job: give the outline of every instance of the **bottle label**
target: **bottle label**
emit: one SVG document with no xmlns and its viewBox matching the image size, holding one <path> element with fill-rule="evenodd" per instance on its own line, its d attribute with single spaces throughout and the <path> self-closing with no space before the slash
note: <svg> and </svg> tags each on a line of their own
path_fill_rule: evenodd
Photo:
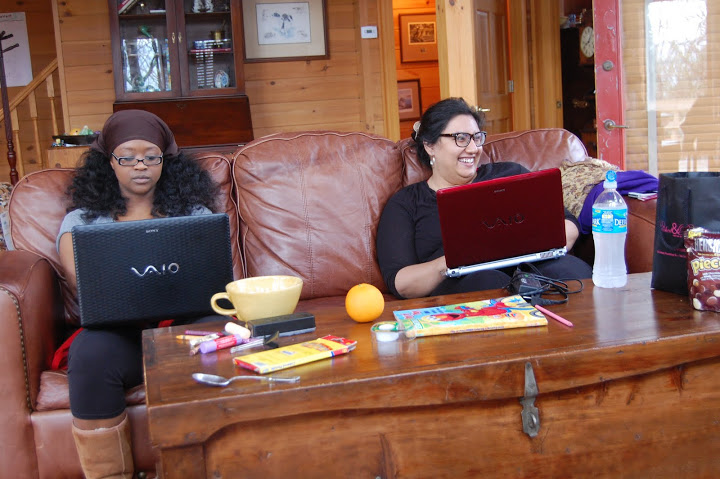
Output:
<svg viewBox="0 0 720 479">
<path fill-rule="evenodd" d="M 592 210 L 592 231 L 602 233 L 627 233 L 627 209 L 611 210 L 593 207 Z"/>
</svg>

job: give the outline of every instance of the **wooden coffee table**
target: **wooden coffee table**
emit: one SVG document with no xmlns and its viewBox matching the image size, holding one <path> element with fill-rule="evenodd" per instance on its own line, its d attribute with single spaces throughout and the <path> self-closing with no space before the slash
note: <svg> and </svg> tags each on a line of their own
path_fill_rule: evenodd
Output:
<svg viewBox="0 0 720 479">
<path fill-rule="evenodd" d="M 549 326 L 420 338 L 406 343 L 374 343 L 369 324 L 358 324 L 349 319 L 341 306 L 316 309 L 317 332 L 280 340 L 283 345 L 332 334 L 358 340 L 355 352 L 273 374 L 280 376 L 301 375 L 301 382 L 287 385 L 243 380 L 225 388 L 202 387 L 190 378 L 193 371 L 228 376 L 249 373 L 235 368 L 227 351 L 190 357 L 187 345 L 174 339 L 184 328 L 145 330 L 143 340 L 150 439 L 160 452 L 159 470 L 164 478 L 413 477 L 720 477 L 720 313 L 694 311 L 685 297 L 649 289 L 650 274 L 631 275 L 627 287 L 614 290 L 594 288 L 591 281 L 565 305 L 547 307 L 575 324 L 572 329 L 550 319 Z M 386 303 L 382 320 L 392 320 L 392 311 L 507 296 L 502 290 Z M 530 387 L 525 403 L 538 409 L 539 425 L 534 438 L 523 431 L 521 398 L 526 395 L 526 367 L 529 363 L 540 394 L 533 400 Z"/>
</svg>

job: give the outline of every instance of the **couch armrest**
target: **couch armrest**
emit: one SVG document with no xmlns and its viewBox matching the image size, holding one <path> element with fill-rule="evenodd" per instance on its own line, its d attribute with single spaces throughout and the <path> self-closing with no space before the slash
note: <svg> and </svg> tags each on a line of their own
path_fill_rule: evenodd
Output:
<svg viewBox="0 0 720 479">
<path fill-rule="evenodd" d="M 628 233 L 626 243 L 626 261 L 628 272 L 635 273 L 652 271 L 655 230 L 657 200 L 642 201 L 628 197 L 624 197 L 628 207 Z"/>
<path fill-rule="evenodd" d="M 3 392 L 0 396 L 0 409 L 7 411 L 8 395 L 21 394 L 27 408 L 34 409 L 40 382 L 40 373 L 50 368 L 52 357 L 63 328 L 62 300 L 57 275 L 49 262 L 40 256 L 26 251 L 0 251 L 0 319 L 0 340 L 3 344 L 1 349 L 4 353 Z"/>
<path fill-rule="evenodd" d="M 55 345 L 56 333 L 62 324 L 61 301 L 56 273 L 48 261 L 37 255 L 26 251 L 2 251 L 0 255 L 0 338 L 0 351 L 3 367 L 3 379 L 0 383 L 0 407 L 3 417 L 0 441 L 3 445 L 0 460 L 3 470 L 19 472 L 25 477 L 36 477 L 38 469 L 30 413 L 34 409 L 39 387 L 41 371 L 48 368 Z"/>
</svg>

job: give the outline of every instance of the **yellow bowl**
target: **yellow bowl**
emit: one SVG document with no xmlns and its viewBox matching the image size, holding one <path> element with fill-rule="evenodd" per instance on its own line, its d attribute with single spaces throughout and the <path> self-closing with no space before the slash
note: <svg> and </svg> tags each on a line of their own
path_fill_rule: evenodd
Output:
<svg viewBox="0 0 720 479">
<path fill-rule="evenodd" d="M 226 285 L 226 291 L 217 293 L 211 298 L 211 306 L 215 312 L 222 315 L 235 316 L 244 321 L 293 313 L 298 303 L 303 284 L 303 280 L 298 277 L 278 275 L 274 276 L 264 276 L 247 278 L 231 282 Z M 226 309 L 217 305 L 217 300 L 225 298 L 232 303 L 234 309 Z"/>
</svg>

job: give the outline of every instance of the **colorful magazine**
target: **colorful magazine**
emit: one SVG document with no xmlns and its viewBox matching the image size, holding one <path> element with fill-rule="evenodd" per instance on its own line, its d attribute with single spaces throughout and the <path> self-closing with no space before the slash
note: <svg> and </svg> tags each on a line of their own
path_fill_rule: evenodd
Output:
<svg viewBox="0 0 720 479">
<path fill-rule="evenodd" d="M 415 337 L 489 330 L 536 326 L 545 326 L 548 322 L 545 316 L 533 306 L 525 301 L 519 294 L 508 297 L 420 309 L 394 311 L 395 319 L 402 324 L 405 330 L 414 332 Z"/>
</svg>

